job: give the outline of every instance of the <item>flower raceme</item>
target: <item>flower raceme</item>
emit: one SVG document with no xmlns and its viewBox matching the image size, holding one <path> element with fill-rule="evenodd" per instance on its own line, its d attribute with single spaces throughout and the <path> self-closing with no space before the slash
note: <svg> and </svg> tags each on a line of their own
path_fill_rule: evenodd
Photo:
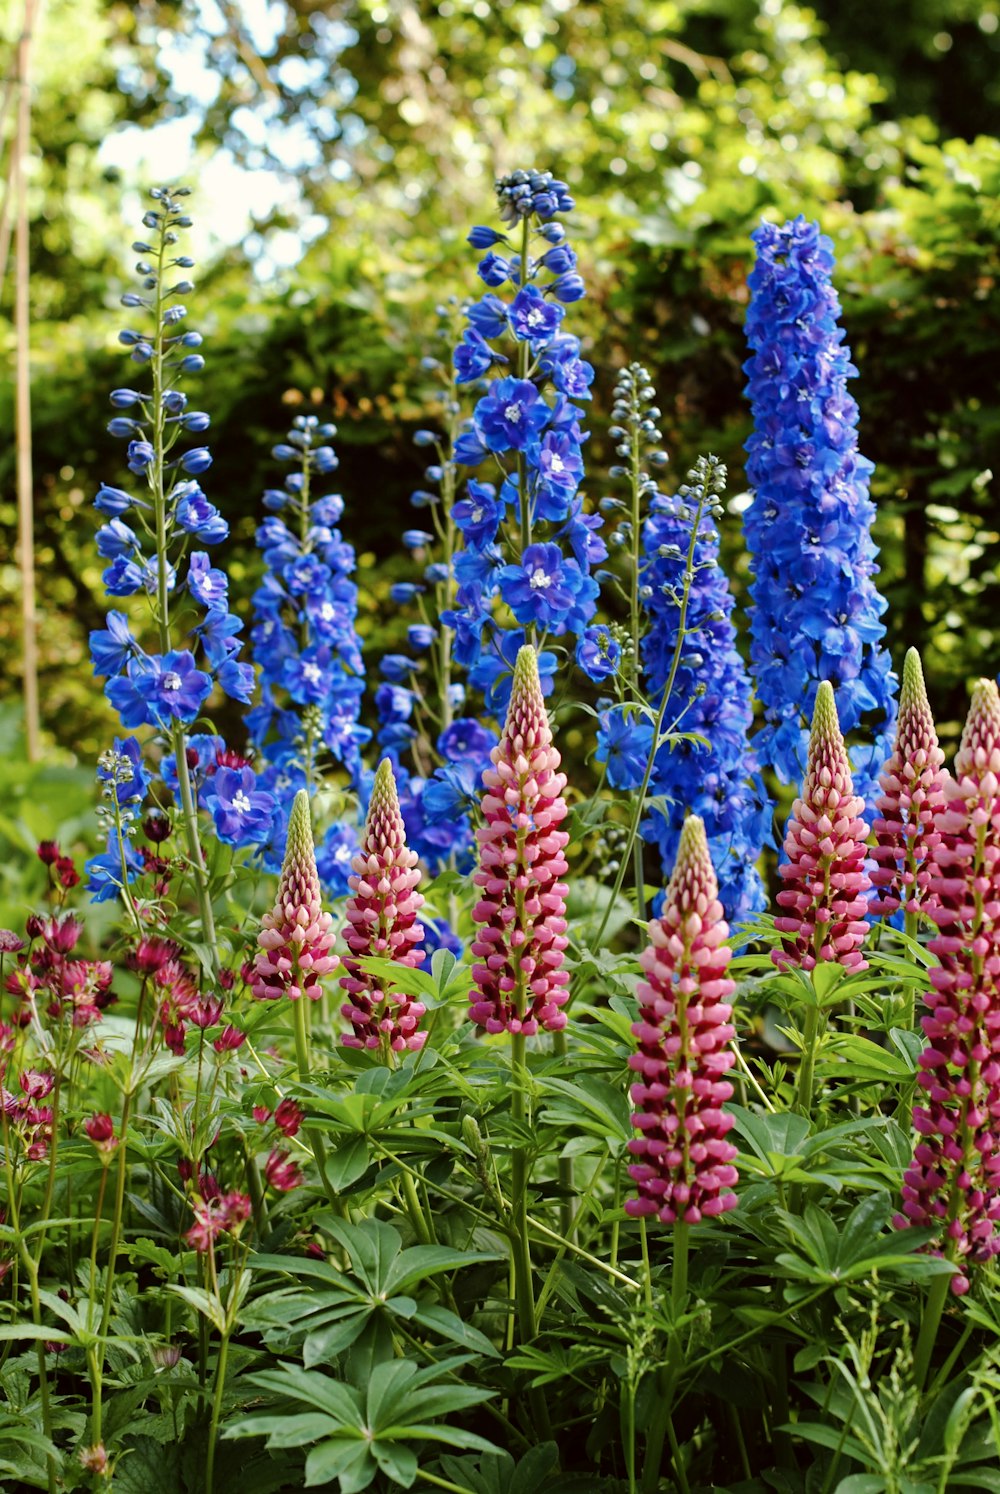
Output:
<svg viewBox="0 0 1000 1494">
<path fill-rule="evenodd" d="M 340 983 L 350 997 L 341 1010 L 354 1029 L 342 1039 L 345 1046 L 380 1050 L 384 1055 L 421 1048 L 428 1034 L 417 1029 L 425 1006 L 394 987 L 391 979 L 362 969 L 358 957 L 376 956 L 410 969 L 418 966 L 426 956 L 419 946 L 425 932 L 417 914 L 425 900 L 417 890 L 420 878 L 417 855 L 408 848 L 391 762 L 383 758 L 375 774 L 361 851 L 353 860 L 344 936 L 353 957 L 346 957 Z"/>
<path fill-rule="evenodd" d="M 950 1282 L 956 1296 L 969 1290 L 967 1263 L 984 1262 L 1000 1251 L 1000 1140 L 997 1123 L 1000 1112 L 1000 703 L 996 682 L 981 679 L 975 690 L 952 775 L 944 784 L 945 801 L 934 822 L 941 839 L 930 852 L 925 910 L 939 931 L 927 946 L 940 963 L 928 973 L 934 989 L 924 998 L 929 1012 L 921 1019 L 928 1045 L 920 1056 L 918 1082 L 926 1101 L 913 1109 L 913 1124 L 920 1138 L 904 1178 L 902 1212 L 895 1223 L 938 1229 L 941 1252 L 961 1268 Z"/>
<path fill-rule="evenodd" d="M 540 1027 L 553 1032 L 565 1026 L 566 1016 L 560 1009 L 568 1000 L 569 973 L 562 968 L 566 946 L 565 885 L 567 832 L 559 828 L 568 810 L 562 795 L 566 783 L 544 705 L 535 650 L 527 645 L 518 652 L 507 716 L 500 742 L 491 752 L 492 766 L 483 772 L 483 826 L 477 831 L 480 864 L 474 879 L 482 894 L 472 913 L 478 929 L 472 944 L 474 992 L 469 1016 L 488 1032 L 534 1035 Z"/>
<path fill-rule="evenodd" d="M 906 913 L 914 914 L 928 896 L 931 855 L 941 839 L 935 821 L 944 804 L 946 773 L 926 692 L 919 654 L 912 648 L 906 653 L 894 750 L 879 777 L 881 792 L 875 803 L 878 813 L 872 827 L 877 841 L 870 853 L 877 865 L 870 874 L 876 893 L 871 902 L 872 911 L 892 915 L 903 905 Z"/>
<path fill-rule="evenodd" d="M 871 884 L 865 868 L 867 826 L 863 818 L 864 802 L 853 791 L 850 766 L 839 724 L 832 686 L 823 680 L 817 692 L 809 745 L 807 771 L 802 793 L 793 806 L 784 844 L 785 859 L 777 870 L 785 887 L 776 895 L 779 906 L 788 911 L 775 919 L 775 927 L 783 936 L 781 950 L 772 951 L 772 960 L 781 967 L 798 966 L 808 972 L 819 962 L 834 961 L 853 971 L 867 968 L 860 949 L 868 931 L 865 895 Z"/>
<path fill-rule="evenodd" d="M 849 377 L 856 375 L 838 318 L 840 307 L 831 277 L 835 262 L 832 242 L 802 216 L 781 226 L 764 223 L 752 234 L 758 256 L 749 280 L 751 296 L 745 331 L 752 356 L 744 366 L 755 428 L 747 444 L 747 477 L 755 496 L 745 516 L 745 534 L 754 572 L 751 659 L 766 722 L 753 743 L 759 762 L 771 765 L 785 783 L 800 779 L 805 748 L 805 723 L 820 679 L 835 684 L 844 731 L 871 723 L 875 741 L 853 749 L 857 790 L 868 803 L 874 798 L 876 773 L 888 755 L 895 712 L 895 682 L 888 653 L 881 644 L 886 603 L 873 582 L 878 570 L 871 529 L 875 511 L 868 492 L 872 464 L 857 451 L 858 406 L 846 390 Z"/>
<path fill-rule="evenodd" d="M 316 1001 L 322 994 L 321 980 L 339 965 L 339 958 L 333 954 L 332 916 L 322 908 L 321 889 L 317 873 L 308 794 L 304 789 L 297 792 L 290 815 L 285 857 L 274 910 L 264 915 L 258 939 L 259 950 L 254 962 L 251 986 L 255 997 L 272 1000 L 285 995 L 294 1000 L 306 996 Z"/>
<path fill-rule="evenodd" d="M 631 1122 L 641 1135 L 627 1144 L 636 1160 L 628 1169 L 640 1196 L 625 1203 L 626 1212 L 634 1217 L 656 1215 L 664 1224 L 691 1223 L 728 1211 L 736 1205 L 736 1147 L 725 1138 L 734 1121 L 721 1108 L 734 1092 L 725 1075 L 735 1062 L 729 998 L 735 983 L 725 975 L 732 951 L 723 944 L 728 935 L 702 820 L 692 815 L 685 821 L 662 916 L 649 923 L 650 944 L 639 957 L 646 977 L 638 986 L 639 1019 L 631 1028 L 639 1047 L 628 1063 L 638 1077 L 630 1092 L 636 1109 Z"/>
</svg>

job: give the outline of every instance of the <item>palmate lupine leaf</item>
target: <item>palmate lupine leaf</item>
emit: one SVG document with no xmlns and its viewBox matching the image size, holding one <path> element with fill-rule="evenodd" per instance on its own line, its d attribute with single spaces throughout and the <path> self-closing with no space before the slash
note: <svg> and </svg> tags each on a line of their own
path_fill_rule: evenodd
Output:
<svg viewBox="0 0 1000 1494">
<path fill-rule="evenodd" d="M 373 1367 L 364 1390 L 341 1384 L 324 1374 L 283 1362 L 278 1369 L 249 1376 L 249 1382 L 274 1396 L 280 1403 L 297 1402 L 313 1408 L 306 1414 L 266 1413 L 245 1417 L 226 1429 L 226 1437 L 267 1436 L 269 1449 L 312 1446 L 306 1460 L 304 1487 L 316 1487 L 336 1477 L 342 1494 L 353 1494 L 370 1486 L 380 1470 L 403 1487 L 411 1487 L 417 1478 L 420 1444 L 437 1444 L 493 1454 L 498 1449 L 474 1432 L 424 1419 L 450 1415 L 488 1400 L 492 1392 L 438 1378 L 468 1363 L 468 1356 L 458 1356 L 420 1369 L 413 1361 L 393 1359 Z"/>
</svg>

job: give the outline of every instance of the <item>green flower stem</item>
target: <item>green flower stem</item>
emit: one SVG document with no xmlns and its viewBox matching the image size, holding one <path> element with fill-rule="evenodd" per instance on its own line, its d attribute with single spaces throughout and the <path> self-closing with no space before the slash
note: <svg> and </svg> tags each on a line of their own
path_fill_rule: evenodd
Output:
<svg viewBox="0 0 1000 1494">
<path fill-rule="evenodd" d="M 342 1217 L 348 1217 L 347 1206 L 329 1182 L 326 1165 L 326 1149 L 323 1137 L 316 1129 L 306 1126 L 305 1131 L 316 1163 L 324 1193 L 335 1212 Z M 311 1068 L 305 997 L 301 997 L 293 1002 L 296 1057 L 299 1079 L 302 1084 L 307 1083 Z"/>
<path fill-rule="evenodd" d="M 575 1230 L 573 1202 L 575 1197 L 575 1186 L 573 1157 L 560 1156 L 558 1160 L 558 1178 L 561 1194 L 559 1207 L 561 1232 L 568 1238 L 572 1238 Z M 565 1059 L 568 1053 L 568 1038 L 564 1029 L 553 1033 L 553 1054 L 560 1059 Z"/>
<path fill-rule="evenodd" d="M 421 1244 L 434 1244 L 434 1235 L 429 1225 L 419 1198 L 412 1175 L 408 1171 L 401 1174 L 401 1181 L 408 1212 L 415 1234 Z"/>
<path fill-rule="evenodd" d="M 907 995 L 903 1021 L 904 1029 L 912 1031 L 916 1026 L 916 992 L 911 988 Z M 904 915 L 904 932 L 907 937 L 915 941 L 918 937 L 919 925 L 919 914 L 907 912 Z"/>
<path fill-rule="evenodd" d="M 52 1097 L 52 1119 L 45 1192 L 39 1218 L 42 1226 L 39 1230 L 39 1235 L 36 1258 L 36 1268 L 40 1268 L 46 1241 L 46 1224 L 50 1216 L 55 1181 L 61 1081 L 62 1075 L 61 1068 L 56 1068 Z"/>
<path fill-rule="evenodd" d="M 686 621 L 694 577 L 694 557 L 702 517 L 708 498 L 707 485 L 703 485 L 693 520 L 685 568 L 676 642 L 662 701 L 657 716 L 651 745 L 641 785 L 635 797 L 635 805 L 630 823 L 628 839 L 620 863 L 613 890 L 607 904 L 595 942 L 599 947 L 612 911 L 622 887 L 626 868 L 633 854 L 661 736 L 686 637 Z"/>
<path fill-rule="evenodd" d="M 120 1130 L 120 1138 L 117 1153 L 116 1181 L 111 1235 L 108 1250 L 108 1260 L 100 1328 L 101 1345 L 99 1352 L 99 1362 L 102 1370 L 106 1337 L 111 1315 L 116 1263 L 122 1229 L 127 1169 L 128 1129 L 134 1090 L 130 1087 L 125 1091 Z"/>
<path fill-rule="evenodd" d="M 520 522 L 520 544 L 522 557 L 532 540 L 530 505 L 527 489 L 526 462 L 523 451 L 518 450 L 516 458 Z M 522 219 L 519 288 L 524 287 L 528 282 L 529 242 L 529 217 Z M 530 344 L 524 340 L 518 343 L 517 375 L 520 380 L 526 380 L 529 372 Z"/>
<path fill-rule="evenodd" d="M 556 1284 L 559 1272 L 560 1261 L 568 1249 L 572 1248 L 578 1224 L 588 1205 L 597 1184 L 603 1173 L 604 1164 L 610 1155 L 610 1147 L 606 1146 L 602 1152 L 575 1214 L 570 1221 L 569 1228 L 562 1227 L 564 1240 L 557 1250 L 547 1274 L 536 1304 L 536 1311 L 539 1322 L 542 1321 L 545 1306 Z"/>
<path fill-rule="evenodd" d="M 215 1457 L 218 1438 L 218 1430 L 224 1394 L 230 1335 L 228 1330 L 221 1337 L 216 1369 L 205 1463 L 205 1494 L 214 1494 L 214 1473 Z"/>
<path fill-rule="evenodd" d="M 673 1257 L 671 1275 L 671 1333 L 668 1346 L 666 1365 L 658 1372 L 659 1398 L 653 1417 L 647 1442 L 643 1468 L 642 1488 L 645 1494 L 652 1494 L 658 1487 L 664 1440 L 669 1440 L 676 1484 L 682 1494 L 688 1494 L 688 1486 L 682 1457 L 675 1435 L 672 1416 L 677 1390 L 684 1368 L 681 1340 L 677 1325 L 684 1312 L 688 1293 L 689 1225 L 678 1221 L 673 1228 Z M 646 1221 L 640 1219 L 643 1250 L 644 1281 L 647 1307 L 652 1311 L 653 1297 L 646 1232 Z"/>
<path fill-rule="evenodd" d="M 530 1342 L 536 1336 L 536 1320 L 527 1219 L 527 1197 L 528 1171 L 525 1144 L 520 1138 L 515 1138 L 512 1156 L 512 1247 L 516 1284 L 516 1305 L 521 1342 Z M 522 1126 L 527 1118 L 526 1093 L 528 1080 L 526 1060 L 526 1037 L 518 1032 L 511 1037 L 512 1092 L 511 1115 L 516 1127 Z"/>
<path fill-rule="evenodd" d="M 0 1105 L 0 1123 L 2 1130 L 5 1182 L 7 1189 L 7 1207 L 17 1243 L 17 1251 L 28 1276 L 31 1304 L 31 1321 L 36 1328 L 42 1327 L 42 1319 L 37 1266 L 25 1240 L 21 1237 L 18 1195 L 14 1185 L 9 1126 L 6 1110 Z M 51 1443 L 53 1431 L 48 1376 L 43 1340 L 36 1341 L 36 1350 L 43 1433 Z M 50 1453 L 46 1455 L 47 1494 L 57 1494 L 57 1472 L 55 1460 Z"/>
<path fill-rule="evenodd" d="M 632 424 L 630 467 L 632 546 L 630 581 L 630 629 L 632 645 L 631 678 L 634 698 L 638 697 L 641 674 L 639 581 L 641 558 L 641 486 L 640 481 L 641 459 L 639 422 L 637 418 Z M 644 847 L 641 838 L 636 836 L 632 846 L 637 915 L 641 922 L 646 920 L 645 888 L 643 859 Z"/>
<path fill-rule="evenodd" d="M 592 1266 L 635 1291 L 639 1291 L 642 1284 L 619 1269 L 570 1241 L 566 1240 L 555 1231 L 534 1218 L 527 1216 L 528 1227 L 549 1239 L 561 1244 L 568 1250 L 586 1261 Z"/>
<path fill-rule="evenodd" d="M 812 1108 L 819 1029 L 820 1011 L 818 1005 L 810 1005 L 806 1010 L 803 1038 L 803 1044 L 794 1109 L 803 1116 L 809 1116 Z"/>
<path fill-rule="evenodd" d="M 165 226 L 161 224 L 158 249 L 156 294 L 154 306 L 155 340 L 152 361 L 153 446 L 155 455 L 150 469 L 156 536 L 157 562 L 157 621 L 161 654 L 170 652 L 168 573 L 166 563 L 166 498 L 164 476 L 167 440 L 163 400 L 165 351 L 163 313 L 163 274 L 166 245 Z M 200 844 L 197 815 L 186 756 L 186 736 L 183 723 L 174 722 L 171 734 L 189 858 L 194 875 L 204 939 L 215 971 L 219 968 L 215 926 L 208 877 Z"/>
</svg>

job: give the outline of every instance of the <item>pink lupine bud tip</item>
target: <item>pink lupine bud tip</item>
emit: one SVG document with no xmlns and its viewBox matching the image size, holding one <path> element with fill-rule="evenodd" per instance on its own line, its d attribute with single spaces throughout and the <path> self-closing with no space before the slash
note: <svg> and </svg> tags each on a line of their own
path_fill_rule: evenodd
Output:
<svg viewBox="0 0 1000 1494">
<path fill-rule="evenodd" d="M 779 967 L 796 966 L 809 971 L 819 962 L 836 962 L 853 971 L 867 968 L 860 949 L 868 931 L 865 894 L 872 885 L 865 869 L 867 828 L 863 801 L 854 794 L 850 766 L 839 724 L 832 686 L 825 680 L 818 687 L 810 737 L 806 778 L 788 823 L 779 875 L 785 885 L 777 896 L 778 906 L 786 911 L 775 918 L 775 927 L 783 936 L 781 949 L 772 952 L 772 958 Z"/>
<path fill-rule="evenodd" d="M 733 1163 L 738 1149 L 725 1139 L 734 1121 L 722 1108 L 734 1091 L 724 1076 L 735 1061 L 729 1000 L 735 984 L 725 975 L 732 951 L 723 943 L 728 935 L 702 820 L 692 815 L 685 822 L 662 916 L 649 924 L 649 944 L 639 958 L 647 978 L 638 984 L 639 1020 L 631 1027 L 639 1047 L 628 1061 L 637 1078 L 630 1091 L 635 1110 L 631 1122 L 640 1135 L 629 1142 L 629 1150 L 637 1160 L 627 1170 L 638 1187 L 638 1197 L 625 1202 L 626 1212 L 634 1217 L 656 1215 L 663 1223 L 696 1223 L 734 1208 L 738 1200 L 732 1189 L 739 1177 Z"/>
<path fill-rule="evenodd" d="M 526 645 L 518 653 L 505 725 L 500 741 L 491 753 L 492 765 L 483 772 L 482 825 L 477 831 L 480 864 L 473 880 L 481 893 L 472 913 L 478 929 L 471 946 L 474 963 L 470 1019 L 483 1030 L 531 1036 L 541 1028 L 553 1032 L 565 1026 L 569 976 L 562 966 L 567 945 L 566 886 L 561 880 L 568 868 L 564 853 L 569 837 L 560 827 L 568 811 L 563 796 L 567 778 L 559 770 L 560 756 L 554 745 L 539 678 L 536 652 Z"/>
<path fill-rule="evenodd" d="M 321 980 L 338 966 L 339 958 L 332 953 L 331 915 L 322 908 L 320 885 L 316 867 L 309 800 L 306 790 L 297 792 L 290 815 L 284 862 L 274 909 L 263 917 L 258 939 L 259 951 L 254 961 L 251 984 L 255 997 L 272 1000 L 286 994 L 291 1000 L 307 996 L 315 1000 L 322 994 Z"/>
<path fill-rule="evenodd" d="M 930 856 L 927 915 L 940 931 L 927 944 L 940 963 L 929 972 L 933 988 L 925 997 L 926 1012 L 921 1021 L 927 1044 L 919 1059 L 918 1082 L 925 1103 L 913 1107 L 913 1124 L 919 1139 L 902 1187 L 902 1210 L 895 1223 L 935 1229 L 937 1238 L 932 1248 L 960 1267 L 949 1285 L 956 1295 L 969 1289 L 968 1264 L 985 1262 L 1000 1252 L 1000 1033 L 995 978 L 1000 967 L 1000 695 L 992 679 L 976 685 L 952 776 L 944 781 L 944 806 L 935 817 L 939 838 Z"/>
<path fill-rule="evenodd" d="M 905 660 L 894 751 L 879 776 L 880 794 L 876 802 L 877 814 L 872 827 L 877 842 L 870 852 L 875 864 L 870 875 L 876 894 L 869 904 L 874 912 L 893 914 L 903 905 L 907 913 L 914 913 L 933 896 L 929 890 L 929 857 L 941 838 L 935 820 L 943 805 L 946 774 L 925 687 L 919 653 L 911 647 Z"/>
<path fill-rule="evenodd" d="M 391 762 L 384 758 L 376 771 L 361 850 L 352 862 L 344 937 L 354 958 L 346 958 L 340 984 L 350 997 L 341 1010 L 353 1029 L 341 1039 L 346 1046 L 377 1051 L 385 1058 L 394 1053 L 422 1048 L 427 1034 L 417 1029 L 426 1009 L 424 1004 L 397 989 L 392 979 L 363 969 L 358 957 L 378 957 L 405 968 L 414 968 L 423 961 L 423 926 L 416 915 L 425 901 L 417 889 L 420 879 L 417 855 L 408 848 Z"/>
</svg>

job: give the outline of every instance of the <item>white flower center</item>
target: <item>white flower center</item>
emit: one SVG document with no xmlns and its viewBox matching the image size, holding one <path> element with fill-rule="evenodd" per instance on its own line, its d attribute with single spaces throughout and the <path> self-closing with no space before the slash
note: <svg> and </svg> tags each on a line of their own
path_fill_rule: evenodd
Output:
<svg viewBox="0 0 1000 1494">
<path fill-rule="evenodd" d="M 534 589 L 547 589 L 552 583 L 552 578 L 542 567 L 537 567 L 530 576 L 530 586 Z"/>
<path fill-rule="evenodd" d="M 182 681 L 180 675 L 175 671 L 171 670 L 166 672 L 163 677 L 162 684 L 163 689 L 170 691 L 176 691 L 180 689 L 182 685 Z"/>
<path fill-rule="evenodd" d="M 240 813 L 249 813 L 252 807 L 250 800 L 241 788 L 233 797 L 232 802 L 232 808 Z"/>
<path fill-rule="evenodd" d="M 509 422 L 517 424 L 520 421 L 522 412 L 520 404 L 512 402 L 504 408 L 504 416 Z"/>
<path fill-rule="evenodd" d="M 480 523 L 484 516 L 484 509 L 478 506 L 473 508 L 471 515 L 472 521 L 475 523 Z"/>
<path fill-rule="evenodd" d="M 542 309 L 535 307 L 528 314 L 526 320 L 529 327 L 535 327 L 544 324 L 545 318 Z"/>
<path fill-rule="evenodd" d="M 335 610 L 331 602 L 327 601 L 322 604 L 319 615 L 322 621 L 328 622 L 333 620 L 335 616 Z"/>
<path fill-rule="evenodd" d="M 309 663 L 303 666 L 303 676 L 310 684 L 318 684 L 322 677 L 322 672 L 319 666 L 314 663 Z"/>
<path fill-rule="evenodd" d="M 565 471 L 565 465 L 562 459 L 558 454 L 554 454 L 551 458 L 550 467 L 553 472 L 559 474 Z"/>
<path fill-rule="evenodd" d="M 351 848 L 347 845 L 342 845 L 337 848 L 334 858 L 338 863 L 342 863 L 349 862 L 352 858 Z"/>
</svg>

